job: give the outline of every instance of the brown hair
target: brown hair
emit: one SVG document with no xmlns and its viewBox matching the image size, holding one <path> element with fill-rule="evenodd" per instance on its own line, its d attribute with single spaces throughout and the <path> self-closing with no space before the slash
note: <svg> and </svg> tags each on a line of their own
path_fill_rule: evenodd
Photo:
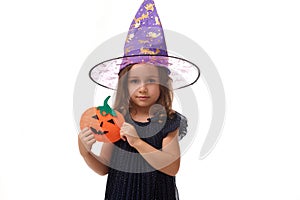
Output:
<svg viewBox="0 0 300 200">
<path fill-rule="evenodd" d="M 126 115 L 129 110 L 130 110 L 132 106 L 130 100 L 130 96 L 128 90 L 128 73 L 131 69 L 134 64 L 132 64 L 122 69 L 119 73 L 119 79 L 115 98 L 114 109 L 120 112 L 124 115 Z M 157 67 L 158 71 L 160 84 L 159 85 L 160 91 L 160 95 L 156 103 L 163 106 L 165 109 L 166 113 L 168 117 L 172 118 L 173 114 L 174 114 L 174 110 L 172 110 L 173 95 L 172 84 L 172 80 L 168 75 L 168 71 L 163 67 Z M 159 115 L 161 114 L 159 113 L 155 113 Z"/>
</svg>

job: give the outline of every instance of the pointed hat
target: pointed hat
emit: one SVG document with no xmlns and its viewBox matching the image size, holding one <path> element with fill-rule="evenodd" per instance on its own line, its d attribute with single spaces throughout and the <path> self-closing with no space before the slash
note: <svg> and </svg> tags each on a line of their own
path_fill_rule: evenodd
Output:
<svg viewBox="0 0 300 200">
<path fill-rule="evenodd" d="M 168 55 L 168 53 L 164 33 L 159 16 L 158 15 L 156 7 L 153 0 L 144 0 L 130 26 L 124 47 L 124 56 L 122 57 L 115 58 L 99 63 L 90 70 L 90 78 L 96 83 L 106 88 L 112 89 L 116 89 L 117 85 L 119 72 L 128 66 L 128 65 L 140 63 L 147 63 L 166 68 L 168 70 L 169 74 L 173 81 L 173 88 L 176 89 L 183 88 L 193 84 L 200 78 L 200 69 L 194 64 L 187 60 L 173 56 Z"/>
</svg>

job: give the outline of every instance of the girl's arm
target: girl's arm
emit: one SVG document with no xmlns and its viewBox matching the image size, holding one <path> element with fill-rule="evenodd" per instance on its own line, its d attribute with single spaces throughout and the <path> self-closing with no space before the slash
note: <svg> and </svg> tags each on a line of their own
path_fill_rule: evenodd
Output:
<svg viewBox="0 0 300 200">
<path fill-rule="evenodd" d="M 84 129 L 79 133 L 78 138 L 78 144 L 80 153 L 89 167 L 94 171 L 100 175 L 106 175 L 108 172 L 108 165 L 111 155 L 113 148 L 113 144 L 109 143 L 103 143 L 101 151 L 100 156 L 98 156 L 92 153 L 91 149 L 92 145 L 96 142 L 92 133 L 89 129 Z"/>
<path fill-rule="evenodd" d="M 124 140 L 127 139 L 128 143 L 138 151 L 151 166 L 160 171 L 171 176 L 175 176 L 179 170 L 180 162 L 180 149 L 178 141 L 178 129 L 170 133 L 163 139 L 162 148 L 163 149 L 159 150 L 137 137 L 137 133 L 132 125 L 124 123 L 121 129 L 121 135 Z"/>
</svg>

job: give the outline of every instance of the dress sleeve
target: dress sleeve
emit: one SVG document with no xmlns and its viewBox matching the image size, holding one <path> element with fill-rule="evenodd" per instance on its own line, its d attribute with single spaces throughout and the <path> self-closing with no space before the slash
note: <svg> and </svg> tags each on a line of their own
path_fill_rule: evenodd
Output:
<svg viewBox="0 0 300 200">
<path fill-rule="evenodd" d="M 188 124 L 187 122 L 187 118 L 181 114 L 177 112 L 176 111 L 173 117 L 174 118 L 169 118 L 166 122 L 165 127 L 163 133 L 164 131 L 164 136 L 165 138 L 168 134 L 169 133 L 179 128 L 179 135 L 178 139 L 181 140 L 187 133 L 187 128 Z"/>
</svg>

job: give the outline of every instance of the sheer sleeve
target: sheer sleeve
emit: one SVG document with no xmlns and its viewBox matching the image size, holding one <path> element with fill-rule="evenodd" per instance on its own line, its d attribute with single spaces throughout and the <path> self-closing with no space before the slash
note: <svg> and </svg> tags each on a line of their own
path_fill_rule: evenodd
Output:
<svg viewBox="0 0 300 200">
<path fill-rule="evenodd" d="M 175 112 L 174 116 L 172 118 L 168 118 L 165 125 L 163 132 L 164 133 L 164 137 L 166 137 L 168 134 L 169 133 L 179 128 L 179 134 L 178 139 L 181 140 L 187 133 L 187 125 L 188 127 L 187 118 L 185 116 L 177 112 Z"/>
</svg>

